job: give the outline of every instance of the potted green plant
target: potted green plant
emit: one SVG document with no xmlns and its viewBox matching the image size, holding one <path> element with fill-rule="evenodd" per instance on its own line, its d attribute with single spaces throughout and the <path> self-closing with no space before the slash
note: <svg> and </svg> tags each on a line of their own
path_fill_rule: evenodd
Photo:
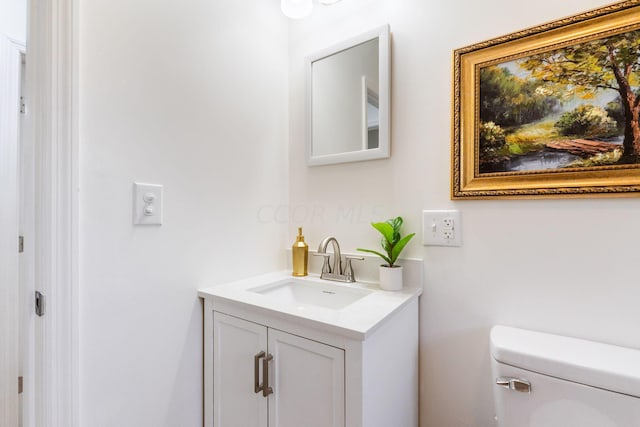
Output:
<svg viewBox="0 0 640 427">
<path fill-rule="evenodd" d="M 401 290 L 403 285 L 402 281 L 403 267 L 396 264 L 398 257 L 407 244 L 416 233 L 411 233 L 401 238 L 400 230 L 403 223 L 403 218 L 399 216 L 383 222 L 374 223 L 370 224 L 383 236 L 381 240 L 381 245 L 385 253 L 382 253 L 371 249 L 357 248 L 358 251 L 370 253 L 374 254 L 382 258 L 387 263 L 380 265 L 379 269 L 380 279 L 380 287 L 385 290 Z"/>
</svg>

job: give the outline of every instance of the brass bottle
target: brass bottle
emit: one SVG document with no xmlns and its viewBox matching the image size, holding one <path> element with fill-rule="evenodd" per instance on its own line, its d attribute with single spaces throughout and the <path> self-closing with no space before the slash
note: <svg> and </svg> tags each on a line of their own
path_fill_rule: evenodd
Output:
<svg viewBox="0 0 640 427">
<path fill-rule="evenodd" d="M 308 246 L 305 242 L 302 233 L 302 227 L 298 227 L 298 235 L 295 242 L 292 247 L 292 276 L 306 276 L 308 273 L 307 269 L 308 259 Z"/>
</svg>

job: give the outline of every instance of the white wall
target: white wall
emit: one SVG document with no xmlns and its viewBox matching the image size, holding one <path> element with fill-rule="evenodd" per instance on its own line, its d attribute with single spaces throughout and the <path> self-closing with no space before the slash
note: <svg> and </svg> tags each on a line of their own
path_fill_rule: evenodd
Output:
<svg viewBox="0 0 640 427">
<path fill-rule="evenodd" d="M 463 212 L 463 248 L 424 248 L 416 237 L 405 255 L 425 258 L 425 292 L 421 300 L 421 427 L 478 427 L 494 425 L 488 337 L 491 325 L 504 324 L 569 335 L 640 348 L 638 301 L 640 297 L 635 246 L 640 239 L 640 226 L 637 221 L 640 199 L 449 201 L 450 162 L 451 60 L 453 49 L 611 3 L 610 0 L 538 0 L 534 6 L 511 0 L 425 2 L 421 0 L 348 0 L 328 8 L 316 7 L 311 17 L 290 25 L 290 203 L 311 247 L 328 234 L 336 235 L 345 251 L 378 244 L 376 233 L 367 223 L 397 215 L 405 216 L 407 231 L 421 231 L 421 210 L 453 208 Z M 356 34 L 388 22 L 392 33 L 392 157 L 387 160 L 308 168 L 304 162 L 304 56 Z M 289 241 L 293 241 L 294 229 L 290 226 Z"/>
<path fill-rule="evenodd" d="M 27 0 L 0 0 L 0 34 L 3 34 L 14 40 L 24 43 L 26 40 L 26 30 L 27 18 L 26 14 L 27 10 Z"/>
<path fill-rule="evenodd" d="M 232 279 L 283 268 L 287 218 L 276 220 L 260 208 L 283 205 L 287 197 L 287 24 L 275 0 L 201 1 L 138 0 L 79 0 L 80 252 L 80 425 L 93 427 L 200 426 L 202 421 L 202 312 L 196 289 Z M 136 181 L 164 184 L 164 223 L 161 227 L 132 225 L 132 183 Z"/>
</svg>

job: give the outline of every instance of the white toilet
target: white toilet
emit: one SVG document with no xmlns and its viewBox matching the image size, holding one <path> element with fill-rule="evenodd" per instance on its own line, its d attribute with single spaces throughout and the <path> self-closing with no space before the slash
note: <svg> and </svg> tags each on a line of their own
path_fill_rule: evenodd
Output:
<svg viewBox="0 0 640 427">
<path fill-rule="evenodd" d="M 498 427 L 640 427 L 640 350 L 618 347 L 605 344 L 496 325 L 491 331 L 491 348 L 494 397 L 497 423 Z"/>
</svg>

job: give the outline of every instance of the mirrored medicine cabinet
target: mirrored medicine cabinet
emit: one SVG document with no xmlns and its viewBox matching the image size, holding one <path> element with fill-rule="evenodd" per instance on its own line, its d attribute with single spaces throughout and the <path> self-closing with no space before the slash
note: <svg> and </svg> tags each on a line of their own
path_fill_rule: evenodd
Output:
<svg viewBox="0 0 640 427">
<path fill-rule="evenodd" d="M 390 156 L 390 127 L 389 123 L 390 83 L 390 49 L 389 26 L 385 25 L 318 52 L 306 58 L 306 99 L 307 103 L 306 126 L 306 153 L 308 166 L 314 166 L 386 158 Z"/>
</svg>

